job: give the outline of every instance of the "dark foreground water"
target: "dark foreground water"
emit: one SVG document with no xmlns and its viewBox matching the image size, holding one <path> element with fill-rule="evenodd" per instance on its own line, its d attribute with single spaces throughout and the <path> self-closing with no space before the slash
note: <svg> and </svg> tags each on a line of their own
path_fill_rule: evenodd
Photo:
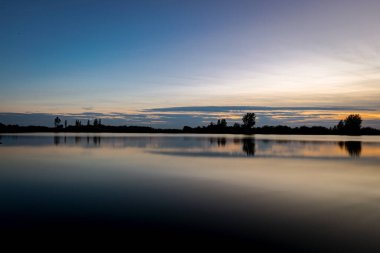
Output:
<svg viewBox="0 0 380 253">
<path fill-rule="evenodd" d="M 246 245 L 250 250 L 289 252 L 380 252 L 380 137 L 293 136 L 187 135 L 111 134 L 30 134 L 26 135 L 0 135 L 0 232 L 8 238 L 62 238 L 68 242 L 73 238 L 90 238 L 94 240 L 117 239 L 124 243 L 139 243 L 143 245 L 175 245 L 190 246 L 207 244 L 213 247 Z"/>
</svg>

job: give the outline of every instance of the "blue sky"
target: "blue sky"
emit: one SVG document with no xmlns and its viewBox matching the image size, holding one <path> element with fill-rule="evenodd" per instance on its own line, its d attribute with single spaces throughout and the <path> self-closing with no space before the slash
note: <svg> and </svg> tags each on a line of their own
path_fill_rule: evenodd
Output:
<svg viewBox="0 0 380 253">
<path fill-rule="evenodd" d="M 240 106 L 299 107 L 286 117 L 281 117 L 287 110 L 259 111 L 263 124 L 313 124 L 330 125 L 352 111 L 337 109 L 347 107 L 362 114 L 368 125 L 380 127 L 380 36 L 378 32 L 380 2 L 375 0 L 332 0 L 310 1 L 304 0 L 220 1 L 85 1 L 9 1 L 0 0 L 0 113 L 20 113 L 28 116 L 21 117 L 21 124 L 31 124 L 30 114 L 34 115 L 33 123 L 39 119 L 42 125 L 46 123 L 40 115 L 89 115 L 98 113 L 109 119 L 117 113 L 126 117 L 113 119 L 116 124 L 147 124 L 175 128 L 179 123 L 202 124 L 220 116 L 233 120 L 237 119 L 244 111 L 222 111 L 225 106 Z M 218 106 L 220 110 L 209 115 L 199 111 L 182 111 L 170 112 L 150 109 L 195 106 Z M 324 110 L 302 110 L 302 107 L 330 108 L 329 113 Z M 0 122 L 7 122 L 14 119 L 0 115 Z M 145 120 L 131 121 L 137 115 Z"/>
</svg>

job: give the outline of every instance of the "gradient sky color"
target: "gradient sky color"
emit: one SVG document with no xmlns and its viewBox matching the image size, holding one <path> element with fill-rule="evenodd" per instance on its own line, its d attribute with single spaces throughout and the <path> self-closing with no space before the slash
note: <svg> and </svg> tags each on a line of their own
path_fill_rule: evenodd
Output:
<svg viewBox="0 0 380 253">
<path fill-rule="evenodd" d="M 328 0 L 310 1 L 306 0 L 218 1 L 197 0 L 187 1 L 163 0 L 147 1 L 117 1 L 77 0 L 73 1 L 21 0 L 0 0 L 0 122 L 8 123 L 10 115 L 34 114 L 37 123 L 39 115 L 52 114 L 67 115 L 101 115 L 119 124 L 146 124 L 177 127 L 180 123 L 203 124 L 222 116 L 232 120 L 239 118 L 243 110 L 222 110 L 227 106 L 262 106 L 284 108 L 279 110 L 259 112 L 263 124 L 277 123 L 298 125 L 307 124 L 330 125 L 351 112 L 361 112 L 367 125 L 380 127 L 380 22 L 380 0 Z M 219 106 L 220 111 L 207 114 L 205 109 L 168 111 L 160 108 L 185 107 L 195 107 Z M 30 124 L 26 116 L 20 124 Z M 315 110 L 304 110 L 300 107 L 315 107 Z M 141 117 L 143 121 L 132 121 L 133 117 Z M 301 108 L 289 111 L 287 107 Z M 353 110 L 339 110 L 348 107 Z"/>
</svg>

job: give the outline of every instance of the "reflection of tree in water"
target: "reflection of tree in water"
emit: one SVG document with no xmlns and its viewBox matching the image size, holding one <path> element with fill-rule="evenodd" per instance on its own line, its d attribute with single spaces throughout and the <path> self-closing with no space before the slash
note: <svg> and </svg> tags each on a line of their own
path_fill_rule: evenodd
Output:
<svg viewBox="0 0 380 253">
<path fill-rule="evenodd" d="M 226 138 L 218 138 L 217 141 L 218 146 L 225 146 L 226 144 Z"/>
<path fill-rule="evenodd" d="M 59 145 L 60 143 L 60 137 L 58 136 L 54 136 L 54 143 L 55 145 Z"/>
<path fill-rule="evenodd" d="M 89 147 L 92 139 L 92 144 L 95 146 L 100 146 L 101 142 L 101 137 L 97 136 L 93 136 L 91 139 L 90 136 L 86 136 L 88 137 L 85 137 L 85 142 L 86 140 L 85 144 Z M 80 145 L 84 143 L 82 143 L 82 138 L 78 136 L 76 137 L 75 138 L 75 143 L 76 145 Z"/>
<path fill-rule="evenodd" d="M 248 156 L 254 156 L 255 154 L 255 140 L 251 138 L 245 138 L 247 139 L 243 139 L 242 149 L 247 155 Z"/>
<path fill-rule="evenodd" d="M 226 142 L 227 142 L 226 138 L 210 138 L 209 140 L 211 145 L 212 144 L 213 144 L 216 139 L 216 142 L 218 147 L 221 146 L 226 146 Z"/>
<path fill-rule="evenodd" d="M 101 137 L 97 136 L 91 137 L 90 136 L 84 137 L 83 138 L 80 136 L 69 137 L 65 136 L 64 137 L 60 136 L 54 136 L 53 139 L 54 144 L 58 146 L 63 144 L 65 145 L 69 145 L 73 143 L 72 141 L 74 141 L 74 144 L 77 146 L 87 145 L 88 146 L 92 145 L 95 146 L 100 146 L 101 144 Z"/>
<path fill-rule="evenodd" d="M 362 145 L 360 141 L 348 141 L 344 142 L 340 142 L 338 143 L 339 147 L 343 149 L 344 148 L 348 153 L 351 157 L 360 157 L 362 149 Z"/>
<path fill-rule="evenodd" d="M 94 136 L 93 138 L 93 142 L 95 146 L 100 146 L 101 142 L 101 137 Z"/>
</svg>

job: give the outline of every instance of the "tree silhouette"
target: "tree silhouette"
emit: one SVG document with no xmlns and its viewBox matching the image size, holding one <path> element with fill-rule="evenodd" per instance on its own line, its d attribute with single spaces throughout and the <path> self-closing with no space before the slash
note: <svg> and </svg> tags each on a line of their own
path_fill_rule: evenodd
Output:
<svg viewBox="0 0 380 253">
<path fill-rule="evenodd" d="M 255 113 L 246 113 L 243 117 L 242 119 L 243 123 L 243 127 L 247 129 L 250 129 L 254 127 L 256 123 L 256 117 Z"/>
<path fill-rule="evenodd" d="M 344 121 L 344 129 L 349 133 L 355 134 L 360 132 L 362 121 L 361 116 L 358 114 L 352 114 L 348 116 L 347 116 L 345 120 Z"/>
<path fill-rule="evenodd" d="M 217 126 L 223 128 L 227 127 L 227 123 L 226 119 L 221 119 L 220 121 L 220 118 L 217 122 Z"/>
<path fill-rule="evenodd" d="M 101 119 L 94 119 L 94 121 L 93 125 L 97 127 L 101 126 Z"/>
<path fill-rule="evenodd" d="M 337 130 L 339 131 L 343 131 L 344 130 L 344 126 L 345 126 L 343 119 L 342 121 L 341 119 L 336 127 Z"/>
<path fill-rule="evenodd" d="M 62 120 L 58 117 L 56 117 L 54 120 L 54 124 L 57 129 L 60 125 L 61 121 Z"/>
<path fill-rule="evenodd" d="M 75 125 L 77 127 L 81 127 L 82 125 L 80 120 L 76 120 Z"/>
</svg>

